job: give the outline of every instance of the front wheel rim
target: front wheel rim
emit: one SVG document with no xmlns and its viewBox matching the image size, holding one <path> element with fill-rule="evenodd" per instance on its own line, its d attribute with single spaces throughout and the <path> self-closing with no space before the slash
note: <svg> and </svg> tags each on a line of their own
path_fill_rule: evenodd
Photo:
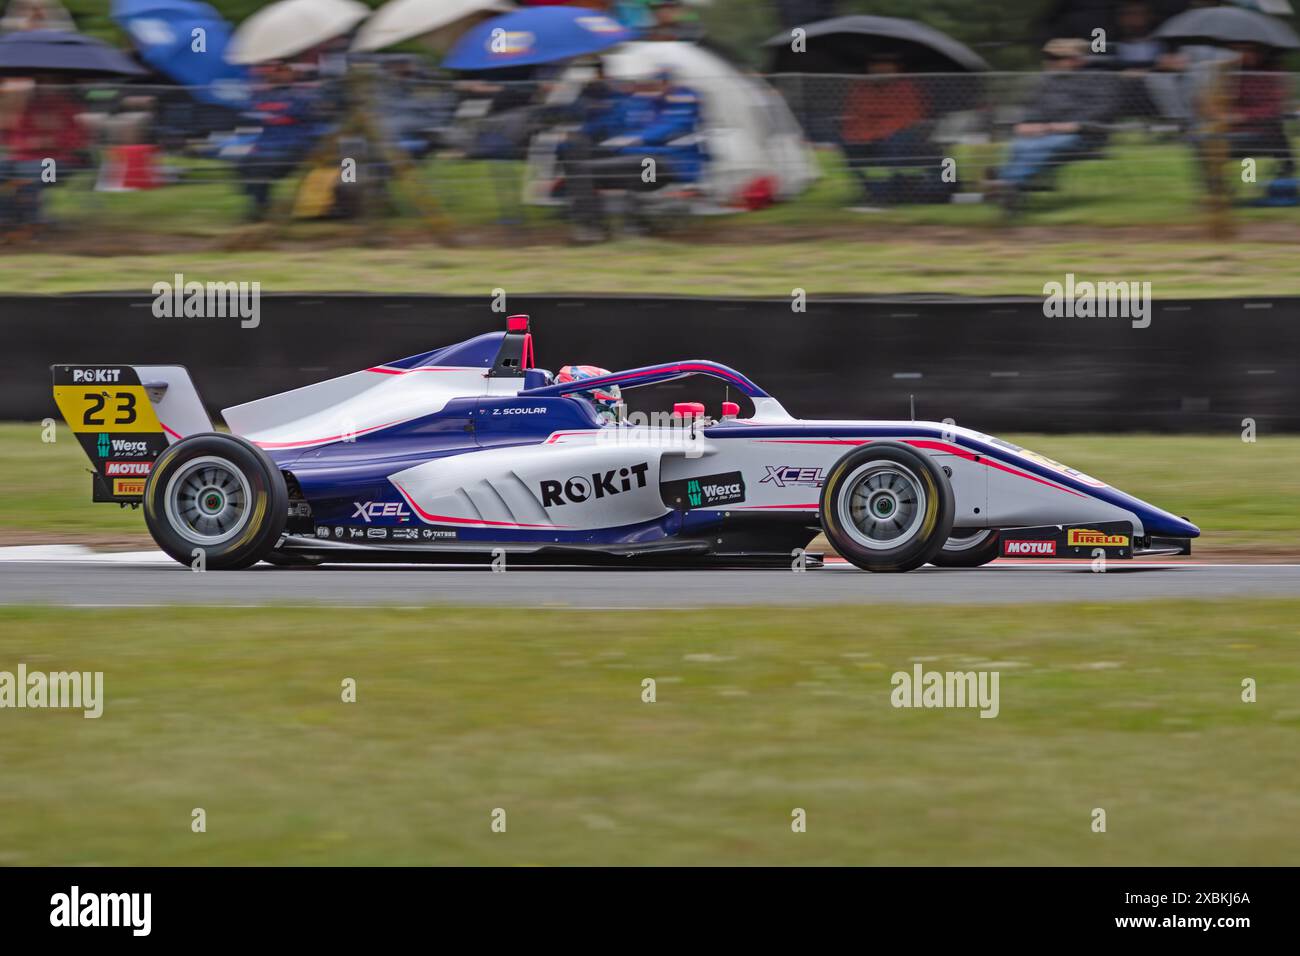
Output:
<svg viewBox="0 0 1300 956">
<path fill-rule="evenodd" d="M 853 471 L 846 480 L 837 508 L 841 523 L 856 543 L 871 550 L 891 550 L 912 541 L 920 531 L 929 504 L 923 483 L 912 470 L 895 462 L 881 460 L 868 462 Z"/>
<path fill-rule="evenodd" d="M 209 547 L 225 543 L 240 533 L 249 520 L 252 495 L 247 479 L 239 468 L 224 458 L 208 456 L 193 460 L 181 466 L 169 480 L 164 493 L 164 509 L 169 525 L 188 542 Z"/>
</svg>

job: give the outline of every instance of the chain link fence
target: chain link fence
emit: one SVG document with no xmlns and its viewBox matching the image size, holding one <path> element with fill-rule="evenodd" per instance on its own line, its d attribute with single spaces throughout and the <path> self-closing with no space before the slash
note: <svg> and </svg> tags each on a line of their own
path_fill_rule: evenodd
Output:
<svg viewBox="0 0 1300 956">
<path fill-rule="evenodd" d="M 317 219 L 383 230 L 420 224 L 447 236 L 500 226 L 548 233 L 584 220 L 584 202 L 636 225 L 688 227 L 695 217 L 752 210 L 774 222 L 806 226 L 850 220 L 854 211 L 877 211 L 932 222 L 1000 224 L 1008 213 L 1111 225 L 1194 219 L 1209 199 L 1242 205 L 1294 206 L 1298 78 L 1291 73 L 1234 73 L 1213 65 L 1177 73 L 1121 73 L 1090 70 L 1035 73 L 733 76 L 693 82 L 683 116 L 629 109 L 610 115 L 611 88 L 600 83 L 452 81 L 378 70 L 257 90 L 239 105 L 205 101 L 178 87 L 118 86 L 43 87 L 0 94 L 0 230 L 12 239 L 43 228 L 215 235 L 251 220 L 288 224 Z"/>
</svg>

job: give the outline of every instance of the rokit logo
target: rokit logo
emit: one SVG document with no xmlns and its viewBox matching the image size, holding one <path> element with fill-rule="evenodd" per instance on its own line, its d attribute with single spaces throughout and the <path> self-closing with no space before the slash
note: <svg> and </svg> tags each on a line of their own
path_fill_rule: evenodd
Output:
<svg viewBox="0 0 1300 956">
<path fill-rule="evenodd" d="M 561 506 L 567 503 L 582 503 L 592 499 L 599 499 L 646 487 L 647 461 L 631 466 L 592 474 L 589 479 L 583 476 L 570 477 L 567 481 L 544 480 L 539 484 L 544 507 Z"/>
<path fill-rule="evenodd" d="M 403 502 L 354 502 L 355 511 L 352 517 L 361 519 L 367 524 L 376 518 L 394 518 L 400 522 L 408 522 L 412 515 Z"/>
<path fill-rule="evenodd" d="M 72 382 L 77 383 L 116 383 L 120 382 L 121 369 L 72 369 Z"/>
<path fill-rule="evenodd" d="M 1053 556 L 1056 554 L 1056 542 L 1051 540 L 1009 540 L 1004 542 L 1004 555 Z"/>
<path fill-rule="evenodd" d="M 105 475 L 111 477 L 144 477 L 149 475 L 153 463 L 148 461 L 110 461 L 105 463 Z"/>
</svg>

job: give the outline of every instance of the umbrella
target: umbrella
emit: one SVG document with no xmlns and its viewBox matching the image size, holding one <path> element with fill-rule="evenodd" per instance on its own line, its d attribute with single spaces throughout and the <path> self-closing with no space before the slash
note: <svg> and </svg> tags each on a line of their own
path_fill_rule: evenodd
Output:
<svg viewBox="0 0 1300 956">
<path fill-rule="evenodd" d="M 1210 44 L 1252 43 L 1280 49 L 1300 49 L 1300 40 L 1287 24 L 1273 17 L 1238 7 L 1213 7 L 1189 10 L 1166 21 L 1154 34 L 1157 38 L 1187 42 L 1198 42 Z"/>
<path fill-rule="evenodd" d="M 67 73 L 89 75 L 141 76 L 147 72 L 125 55 L 103 41 L 79 34 L 59 31 L 34 30 L 7 34 L 0 38 L 0 73 L 13 74 L 52 73 Z"/>
<path fill-rule="evenodd" d="M 563 6 L 546 6 L 525 9 L 493 18 L 477 25 L 462 36 L 444 62 L 444 66 L 457 70 L 484 70 L 549 63 L 599 52 L 622 42 L 633 39 L 635 34 L 612 18 L 589 9 Z"/>
<path fill-rule="evenodd" d="M 833 18 L 803 26 L 807 41 L 806 52 L 797 53 L 791 48 L 792 38 L 788 32 L 779 34 L 766 41 L 765 46 L 775 49 L 774 72 L 828 73 L 833 72 L 862 72 L 866 61 L 872 54 L 888 53 L 901 55 L 908 71 L 921 73 L 965 71 L 974 72 L 989 71 L 989 65 L 971 49 L 948 35 L 916 21 L 889 17 L 859 15 Z"/>
<path fill-rule="evenodd" d="M 227 57 L 232 63 L 249 64 L 289 58 L 331 40 L 348 34 L 371 13 L 369 8 L 356 0 L 280 0 L 261 9 L 242 23 L 236 31 L 227 51 Z"/>
<path fill-rule="evenodd" d="M 1279 15 L 1289 15 L 1295 12 L 1288 0 L 1231 0 L 1238 6 L 1268 14 Z"/>
<path fill-rule="evenodd" d="M 130 36 L 142 61 L 178 84 L 192 89 L 194 97 L 205 102 L 236 107 L 246 101 L 247 69 L 226 62 L 225 54 L 232 28 L 210 5 L 194 0 L 113 0 L 112 17 Z M 195 50 L 194 31 L 202 28 L 204 41 L 202 49 Z"/>
<path fill-rule="evenodd" d="M 513 5 L 506 0 L 390 0 L 362 26 L 352 48 L 359 51 L 374 51 L 422 36 L 435 50 L 446 51 L 469 27 L 493 15 L 513 10 Z"/>
</svg>

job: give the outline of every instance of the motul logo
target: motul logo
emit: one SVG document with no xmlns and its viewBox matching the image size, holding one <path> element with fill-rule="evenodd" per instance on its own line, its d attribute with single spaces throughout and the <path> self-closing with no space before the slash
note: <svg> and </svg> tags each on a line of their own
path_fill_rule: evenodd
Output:
<svg viewBox="0 0 1300 956">
<path fill-rule="evenodd" d="M 1056 555 L 1056 545 L 1054 541 L 1048 540 L 1034 540 L 1030 541 L 1005 541 L 1004 546 L 1004 554 L 1009 555 L 1050 556 Z"/>
<path fill-rule="evenodd" d="M 1068 532 L 1068 544 L 1072 547 L 1078 546 L 1089 547 L 1093 546 L 1112 547 L 1127 546 L 1129 542 L 1128 535 L 1116 534 L 1110 535 L 1098 531 L 1086 529 L 1075 529 Z"/>
<path fill-rule="evenodd" d="M 105 465 L 105 475 L 110 476 L 128 476 L 139 477 L 146 476 L 150 473 L 152 462 L 146 461 L 107 461 Z"/>
</svg>

